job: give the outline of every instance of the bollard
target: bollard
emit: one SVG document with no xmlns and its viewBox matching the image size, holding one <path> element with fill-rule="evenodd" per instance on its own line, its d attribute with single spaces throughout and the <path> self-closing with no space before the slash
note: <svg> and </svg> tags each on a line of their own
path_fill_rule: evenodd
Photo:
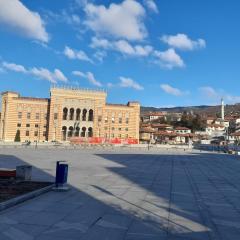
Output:
<svg viewBox="0 0 240 240">
<path fill-rule="evenodd" d="M 16 169 L 16 178 L 20 180 L 26 181 L 30 181 L 31 180 L 32 172 L 32 166 L 28 165 L 20 165 L 22 166 L 17 166 Z"/>
<path fill-rule="evenodd" d="M 55 182 L 55 186 L 54 190 L 62 191 L 66 191 L 70 189 L 64 185 L 67 183 L 68 173 L 68 165 L 69 164 L 63 163 L 67 161 L 57 161 L 56 166 L 56 173 Z"/>
</svg>

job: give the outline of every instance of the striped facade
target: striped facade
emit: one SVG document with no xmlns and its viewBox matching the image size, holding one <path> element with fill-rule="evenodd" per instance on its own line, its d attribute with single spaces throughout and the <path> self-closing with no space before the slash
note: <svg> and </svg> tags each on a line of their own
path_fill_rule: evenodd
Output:
<svg viewBox="0 0 240 240">
<path fill-rule="evenodd" d="M 130 102 L 126 105 L 116 104 L 107 104 L 106 99 L 107 95 L 105 91 L 53 87 L 50 90 L 50 98 L 45 99 L 39 98 L 21 97 L 19 93 L 6 91 L 2 93 L 2 107 L 0 127 L 0 140 L 11 142 L 15 139 L 17 132 L 20 132 L 20 136 L 21 142 L 29 141 L 33 142 L 54 141 L 58 141 L 62 142 L 67 141 L 74 137 L 78 138 L 87 138 L 96 137 L 108 139 L 112 139 L 116 138 L 123 139 L 135 139 L 138 143 L 139 137 L 139 128 L 140 106 L 139 102 Z"/>
</svg>

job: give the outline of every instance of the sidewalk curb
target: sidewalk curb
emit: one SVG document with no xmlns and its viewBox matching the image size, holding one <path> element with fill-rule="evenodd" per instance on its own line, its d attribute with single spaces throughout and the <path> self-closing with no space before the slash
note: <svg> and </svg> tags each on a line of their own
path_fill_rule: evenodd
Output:
<svg viewBox="0 0 240 240">
<path fill-rule="evenodd" d="M 0 203 L 0 212 L 6 209 L 14 206 L 18 204 L 28 200 L 34 198 L 51 190 L 55 185 L 56 184 L 52 184 L 48 186 L 31 192 L 27 193 L 12 199 L 8 200 L 4 202 Z"/>
</svg>

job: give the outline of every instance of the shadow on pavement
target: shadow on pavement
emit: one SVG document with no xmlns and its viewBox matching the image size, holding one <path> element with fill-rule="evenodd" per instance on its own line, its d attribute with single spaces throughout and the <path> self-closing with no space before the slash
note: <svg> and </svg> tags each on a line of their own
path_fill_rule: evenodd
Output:
<svg viewBox="0 0 240 240">
<path fill-rule="evenodd" d="M 224 156 L 222 160 L 219 154 L 187 154 L 183 155 L 157 154 L 122 154 L 108 153 L 102 154 L 98 153 L 90 155 L 96 157 L 96 163 L 103 161 L 107 172 L 101 173 L 94 169 L 89 172 L 90 176 L 84 175 L 78 176 L 78 169 L 75 165 L 76 158 L 70 166 L 70 173 L 69 180 L 72 190 L 64 193 L 50 192 L 0 213 L 0 240 L 17 239 L 31 240 L 64 239 L 72 240 L 79 239 L 113 240 L 124 239 L 128 240 L 155 239 L 238 239 L 240 233 L 238 225 L 230 224 L 240 222 L 240 215 L 237 209 L 240 205 L 237 201 L 239 197 L 239 181 L 238 172 L 240 165 L 234 158 Z M 38 179 L 49 181 L 54 181 L 55 169 L 52 162 L 46 169 L 33 166 L 33 175 Z M 0 167 L 11 167 L 30 163 L 13 155 L 0 154 Z M 86 165 L 86 171 L 92 167 Z M 223 209 L 227 209 L 227 214 Z"/>
</svg>

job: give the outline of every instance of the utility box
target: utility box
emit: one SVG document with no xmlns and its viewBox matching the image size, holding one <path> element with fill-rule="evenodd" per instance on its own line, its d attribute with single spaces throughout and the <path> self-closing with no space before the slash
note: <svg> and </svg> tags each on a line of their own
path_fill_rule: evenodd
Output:
<svg viewBox="0 0 240 240">
<path fill-rule="evenodd" d="M 16 178 L 20 180 L 29 181 L 31 180 L 32 174 L 32 166 L 28 165 L 20 165 L 22 166 L 17 166 L 16 169 Z"/>
<path fill-rule="evenodd" d="M 56 187 L 62 186 L 67 182 L 68 172 L 68 164 L 62 162 L 65 162 L 63 161 L 57 161 L 56 168 L 56 177 L 55 181 Z"/>
</svg>

